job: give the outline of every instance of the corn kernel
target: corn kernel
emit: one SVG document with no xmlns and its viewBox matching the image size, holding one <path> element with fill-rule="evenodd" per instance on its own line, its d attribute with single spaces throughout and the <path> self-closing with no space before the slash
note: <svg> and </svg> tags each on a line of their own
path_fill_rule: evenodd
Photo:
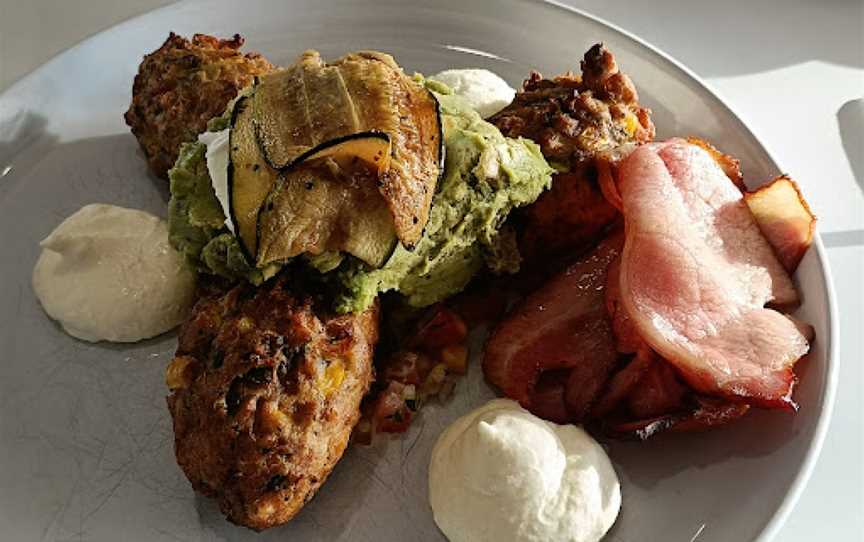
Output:
<svg viewBox="0 0 864 542">
<path fill-rule="evenodd" d="M 254 321 L 249 317 L 244 316 L 240 319 L 238 323 L 238 327 L 241 332 L 246 332 L 251 330 L 254 326 Z"/>
<path fill-rule="evenodd" d="M 628 112 L 628 113 L 625 119 L 625 130 L 628 135 L 631 136 L 635 133 L 639 125 L 639 121 L 634 114 Z"/>
<path fill-rule="evenodd" d="M 447 368 L 443 363 L 439 363 L 432 368 L 426 379 L 422 384 L 420 390 L 420 397 L 424 399 L 433 396 L 437 395 L 440 390 L 442 385 L 445 380 L 447 372 Z"/>
<path fill-rule="evenodd" d="M 325 396 L 329 396 L 334 392 L 339 389 L 345 377 L 345 371 L 343 363 L 340 361 L 333 361 L 328 365 L 324 371 L 319 384 Z"/>
<path fill-rule="evenodd" d="M 170 363 L 166 370 L 165 382 L 168 388 L 172 390 L 180 389 L 188 387 L 189 383 L 189 378 L 187 374 L 187 367 L 195 360 L 190 356 L 177 356 Z"/>
</svg>

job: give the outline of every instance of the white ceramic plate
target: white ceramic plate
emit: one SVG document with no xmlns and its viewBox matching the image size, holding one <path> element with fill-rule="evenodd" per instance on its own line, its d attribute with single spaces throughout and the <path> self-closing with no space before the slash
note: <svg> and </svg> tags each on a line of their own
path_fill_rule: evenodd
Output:
<svg viewBox="0 0 864 542">
<path fill-rule="evenodd" d="M 516 87 L 531 68 L 550 75 L 577 67 L 582 54 L 593 42 L 604 41 L 636 83 L 643 101 L 652 108 L 660 136 L 698 134 L 741 159 L 749 184 L 759 184 L 781 171 L 740 119 L 690 72 L 639 40 L 589 16 L 549 3 L 516 0 L 477 2 L 450 0 L 423 7 L 390 0 L 339 2 L 261 0 L 182 4 L 162 9 L 95 36 L 49 62 L 0 97 L 0 438 L 0 533 L 13 540 L 153 541 L 158 540 L 442 540 L 428 509 L 426 473 L 430 449 L 441 429 L 456 417 L 494 395 L 483 381 L 476 361 L 451 402 L 426 408 L 407 434 L 369 448 L 351 448 L 319 494 L 290 525 L 258 535 L 225 522 L 212 502 L 194 494 L 173 459 L 171 424 L 164 400 L 163 370 L 176 346 L 173 334 L 132 346 L 90 345 L 69 338 L 41 312 L 28 281 L 38 253 L 38 242 L 64 218 L 88 202 L 107 202 L 165 214 L 167 194 L 162 182 L 148 175 L 142 156 L 121 117 L 130 99 L 131 81 L 142 55 L 158 47 L 171 29 L 180 33 L 244 34 L 249 50 L 259 50 L 276 63 L 288 63 L 305 48 L 317 48 L 328 58 L 362 47 L 391 52 L 406 69 L 431 73 L 451 66 L 492 68 Z M 801 364 L 800 413 L 758 412 L 741 422 L 706 434 L 665 436 L 644 444 L 612 442 L 608 448 L 623 482 L 623 512 L 606 540 L 619 542 L 768 541 L 799 494 L 818 453 L 830 413 L 836 374 L 836 320 L 825 259 L 818 238 L 796 275 L 805 301 L 798 315 L 816 326 L 817 339 L 809 360 Z"/>
</svg>

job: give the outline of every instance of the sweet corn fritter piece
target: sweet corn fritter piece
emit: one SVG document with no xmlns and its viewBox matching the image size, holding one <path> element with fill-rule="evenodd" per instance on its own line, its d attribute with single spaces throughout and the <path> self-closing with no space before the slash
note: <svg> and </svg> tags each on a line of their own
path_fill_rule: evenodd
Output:
<svg viewBox="0 0 864 542">
<path fill-rule="evenodd" d="M 276 68 L 259 53 L 240 53 L 244 40 L 238 33 L 228 40 L 197 33 L 189 40 L 172 32 L 160 48 L 145 56 L 134 79 L 131 104 L 124 117 L 140 145 L 154 174 L 167 180 L 167 172 L 175 163 L 180 145 L 194 140 L 206 127 L 209 120 L 223 113 L 228 103 L 257 76 L 271 72 Z"/>
<path fill-rule="evenodd" d="M 226 293 L 201 297 L 180 333 L 177 355 L 167 369 L 166 381 L 172 393 L 167 400 L 173 418 L 176 459 L 195 490 L 217 499 L 223 513 L 233 522 L 259 531 L 287 522 L 313 497 L 345 450 L 351 432 L 360 415 L 359 405 L 373 377 L 372 355 L 378 336 L 378 303 L 361 314 L 332 315 L 320 307 L 327 305 L 311 295 L 294 293 L 284 275 L 257 288 L 242 283 Z"/>
</svg>

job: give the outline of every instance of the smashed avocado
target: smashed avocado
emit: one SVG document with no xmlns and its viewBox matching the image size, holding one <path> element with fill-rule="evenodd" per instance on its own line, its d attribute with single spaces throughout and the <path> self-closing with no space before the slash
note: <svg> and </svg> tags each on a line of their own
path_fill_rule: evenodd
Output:
<svg viewBox="0 0 864 542">
<path fill-rule="evenodd" d="M 357 259 L 336 253 L 327 253 L 317 256 L 304 255 L 304 263 L 331 278 L 337 291 L 336 308 L 341 312 L 361 311 L 368 307 L 379 293 L 394 290 L 403 294 L 410 305 L 420 307 L 440 301 L 461 290 L 484 265 L 496 272 L 516 272 L 519 268 L 519 255 L 511 229 L 501 226 L 511 209 L 532 203 L 550 184 L 553 170 L 544 159 L 538 146 L 530 140 L 505 138 L 496 127 L 484 121 L 463 98 L 454 95 L 444 84 L 425 80 L 426 87 L 433 91 L 440 105 L 446 150 L 445 171 L 433 198 L 428 221 L 421 238 L 411 251 L 400 244 L 382 267 L 373 269 Z M 203 271 L 235 280 L 246 280 L 258 285 L 276 272 L 279 266 L 275 264 L 263 270 L 255 268 L 245 257 L 238 241 L 224 226 L 225 217 L 213 191 L 205 159 L 206 146 L 198 141 L 183 146 L 175 166 L 169 173 L 172 197 L 169 206 L 170 241 Z M 227 127 L 232 105 L 225 114 L 212 120 L 207 129 L 214 131 Z"/>
<path fill-rule="evenodd" d="M 389 259 L 381 268 L 373 270 L 355 260 L 340 269 L 339 280 L 344 289 L 336 304 L 340 313 L 364 310 L 381 291 L 398 290 L 411 306 L 420 307 L 435 303 L 461 290 L 485 263 L 494 270 L 517 271 L 519 266 L 517 249 L 508 249 L 513 239 L 498 237 L 502 223 L 513 208 L 532 203 L 550 184 L 553 170 L 544 159 L 538 146 L 530 140 L 505 138 L 496 127 L 482 119 L 463 98 L 455 95 L 443 84 L 426 80 L 426 85 L 438 98 L 443 123 L 446 152 L 444 176 L 433 199 L 428 222 L 421 239 L 412 251 L 399 244 Z"/>
</svg>

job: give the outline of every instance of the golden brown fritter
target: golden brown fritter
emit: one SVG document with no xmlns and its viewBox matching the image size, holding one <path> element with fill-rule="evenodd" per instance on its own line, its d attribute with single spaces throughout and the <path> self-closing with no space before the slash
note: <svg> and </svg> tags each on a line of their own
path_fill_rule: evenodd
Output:
<svg viewBox="0 0 864 542">
<path fill-rule="evenodd" d="M 167 401 L 174 423 L 176 459 L 195 490 L 218 499 L 221 510 L 231 522 L 259 530 L 287 522 L 311 499 L 342 455 L 360 414 L 359 405 L 372 380 L 372 353 L 378 337 L 378 305 L 361 314 L 334 316 L 320 309 L 314 297 L 292 293 L 284 275 L 257 288 L 243 284 L 223 294 L 202 298 L 181 330 L 177 354 L 167 370 L 166 380 L 172 392 Z"/>
<path fill-rule="evenodd" d="M 172 32 L 160 48 L 144 57 L 133 84 L 131 105 L 125 115 L 125 120 L 138 140 L 146 156 L 151 169 L 158 177 L 167 178 L 167 172 L 174 164 L 181 144 L 195 139 L 198 134 L 204 131 L 209 120 L 223 113 L 228 103 L 240 90 L 253 82 L 254 77 L 274 71 L 273 65 L 258 53 L 239 53 L 245 40 L 238 34 L 228 41 L 196 33 L 190 41 Z"/>
<path fill-rule="evenodd" d="M 619 147 L 647 142 L 654 138 L 655 129 L 650 117 L 650 110 L 640 105 L 635 87 L 629 77 L 620 71 L 612 54 L 601 44 L 596 44 L 586 53 L 581 64 L 581 76 L 569 72 L 551 79 L 543 79 L 539 73 L 532 72 L 509 106 L 489 119 L 508 137 L 526 137 L 538 143 L 546 159 L 562 172 L 553 176 L 552 188 L 520 213 L 524 228 L 519 241 L 522 254 L 529 265 L 533 262 L 542 266 L 551 260 L 576 257 L 581 250 L 593 245 L 598 237 L 617 216 L 617 211 L 605 200 L 598 185 L 596 162 Z"/>
<path fill-rule="evenodd" d="M 635 86 L 627 75 L 620 72 L 613 55 L 601 44 L 595 44 L 584 56 L 581 66 L 582 76 L 569 72 L 547 80 L 536 72 L 532 72 L 511 104 L 490 119 L 507 137 L 526 137 L 538 143 L 548 161 L 563 165 L 588 161 L 603 153 L 625 144 L 650 141 L 654 135 L 654 127 L 650 117 L 650 111 L 639 104 Z"/>
</svg>

